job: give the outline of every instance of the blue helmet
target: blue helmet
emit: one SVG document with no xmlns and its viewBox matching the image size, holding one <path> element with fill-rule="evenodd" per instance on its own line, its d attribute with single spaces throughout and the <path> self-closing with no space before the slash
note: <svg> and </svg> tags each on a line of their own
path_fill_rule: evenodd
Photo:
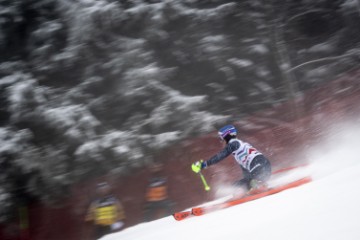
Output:
<svg viewBox="0 0 360 240">
<path fill-rule="evenodd" d="M 223 127 L 219 130 L 218 134 L 221 139 L 224 140 L 228 135 L 232 136 L 236 136 L 237 135 L 237 131 L 235 127 L 232 125 L 227 125 Z"/>
</svg>

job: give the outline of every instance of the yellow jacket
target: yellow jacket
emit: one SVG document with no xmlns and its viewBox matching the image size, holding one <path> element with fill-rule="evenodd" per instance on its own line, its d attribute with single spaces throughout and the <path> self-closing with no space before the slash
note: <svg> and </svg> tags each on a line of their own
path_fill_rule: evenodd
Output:
<svg viewBox="0 0 360 240">
<path fill-rule="evenodd" d="M 116 222 L 125 220 L 125 215 L 124 210 L 122 205 L 115 197 L 111 196 L 108 196 L 103 198 L 95 200 L 90 206 L 85 218 L 86 221 L 92 221 L 97 225 L 102 225 L 104 226 L 111 225 Z"/>
</svg>

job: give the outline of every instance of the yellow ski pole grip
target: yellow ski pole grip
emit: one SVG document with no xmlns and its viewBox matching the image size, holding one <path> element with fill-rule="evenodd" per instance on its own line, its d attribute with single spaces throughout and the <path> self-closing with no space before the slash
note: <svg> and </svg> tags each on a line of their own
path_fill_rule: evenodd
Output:
<svg viewBox="0 0 360 240">
<path fill-rule="evenodd" d="M 208 191 L 210 190 L 210 186 L 208 185 L 204 176 L 200 171 L 199 174 L 203 184 L 204 184 L 205 190 Z"/>
</svg>

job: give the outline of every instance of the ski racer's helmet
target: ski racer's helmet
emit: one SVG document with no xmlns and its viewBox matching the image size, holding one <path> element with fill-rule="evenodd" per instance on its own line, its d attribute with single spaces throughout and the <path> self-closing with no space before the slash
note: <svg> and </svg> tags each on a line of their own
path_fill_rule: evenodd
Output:
<svg viewBox="0 0 360 240">
<path fill-rule="evenodd" d="M 237 133 L 237 132 L 236 128 L 232 125 L 227 125 L 223 127 L 219 130 L 218 134 L 221 140 L 224 140 L 228 142 L 230 139 L 236 137 Z"/>
</svg>

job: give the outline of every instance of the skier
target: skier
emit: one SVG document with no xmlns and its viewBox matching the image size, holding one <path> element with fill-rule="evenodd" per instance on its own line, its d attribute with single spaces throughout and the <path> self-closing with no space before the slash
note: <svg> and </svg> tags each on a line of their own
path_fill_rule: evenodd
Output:
<svg viewBox="0 0 360 240">
<path fill-rule="evenodd" d="M 261 153 L 254 148 L 248 143 L 244 142 L 240 140 L 236 137 L 237 133 L 236 128 L 232 125 L 227 125 L 220 129 L 218 133 L 221 140 L 226 145 L 224 149 L 217 154 L 206 161 L 201 160 L 196 162 L 192 164 L 192 169 L 195 173 L 199 173 L 203 169 L 208 167 L 221 161 L 231 154 L 232 154 L 236 161 L 241 166 L 243 173 L 243 178 L 239 180 L 234 183 L 235 186 L 243 188 L 250 194 L 256 193 L 267 189 L 267 181 L 271 175 L 271 165 L 268 159 Z"/>
</svg>

